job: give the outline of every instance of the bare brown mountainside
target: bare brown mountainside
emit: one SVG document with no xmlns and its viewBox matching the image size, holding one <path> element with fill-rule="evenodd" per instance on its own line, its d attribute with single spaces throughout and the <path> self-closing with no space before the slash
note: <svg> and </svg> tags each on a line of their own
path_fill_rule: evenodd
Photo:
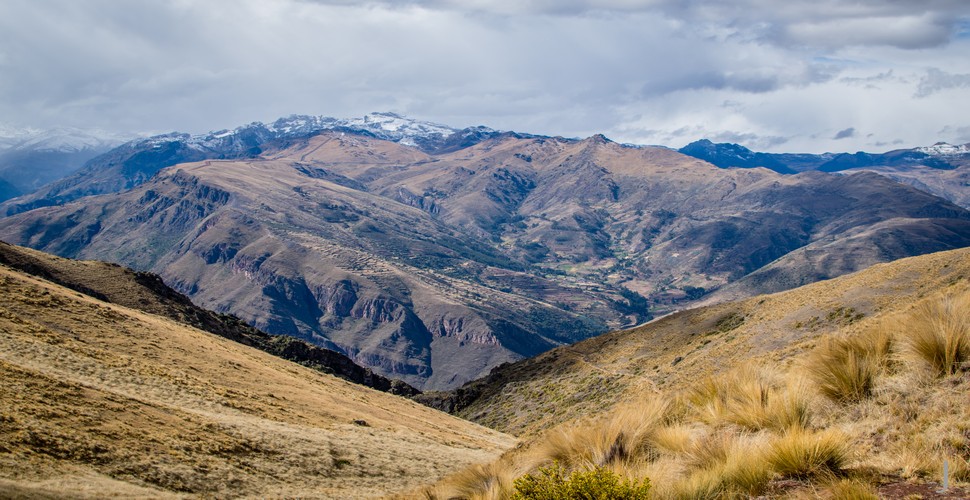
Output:
<svg viewBox="0 0 970 500">
<path fill-rule="evenodd" d="M 0 264 L 0 453 L 0 498 L 171 498 L 204 497 L 372 498 L 400 491 L 447 474 L 462 466 L 491 459 L 514 444 L 512 438 L 392 395 L 350 383 L 170 319 L 94 298 Z M 67 276 L 79 270 L 65 265 L 55 271 Z M 112 279 L 114 271 L 104 267 L 104 279 Z"/>
<path fill-rule="evenodd" d="M 270 333 L 293 335 L 347 354 L 358 363 L 422 389 L 452 388 L 486 373 L 496 365 L 526 357 L 615 328 L 632 326 L 750 275 L 744 294 L 781 290 L 907 256 L 970 245 L 970 212 L 949 202 L 871 173 L 841 176 L 815 172 L 787 176 L 763 169 L 721 169 L 665 148 L 624 147 L 599 136 L 578 140 L 502 134 L 448 153 L 431 154 L 400 144 L 348 133 L 327 132 L 245 160 L 210 160 L 167 168 L 134 189 L 26 212 L 0 220 L 0 239 L 71 257 L 108 260 L 157 273 L 170 285 L 204 307 L 233 314 Z"/>
<path fill-rule="evenodd" d="M 537 357 L 497 367 L 488 376 L 450 392 L 422 394 L 419 400 L 499 430 L 521 436 L 535 434 L 572 419 L 609 412 L 611 408 L 650 394 L 673 394 L 693 387 L 705 378 L 752 366 L 769 366 L 787 370 L 797 357 L 812 349 L 824 335 L 853 336 L 898 313 L 908 311 L 919 299 L 950 291 L 966 291 L 970 285 L 970 249 L 961 249 L 882 263 L 862 271 L 783 292 L 677 312 L 636 328 L 613 332 L 552 350 Z"/>
<path fill-rule="evenodd" d="M 66 287 L 97 299 L 160 316 L 209 332 L 343 379 L 379 390 L 405 396 L 413 396 L 419 391 L 401 381 L 388 379 L 358 365 L 342 354 L 316 346 L 287 335 L 271 335 L 251 327 L 234 316 L 214 313 L 194 305 L 188 298 L 166 286 L 158 276 L 150 273 L 133 271 L 115 264 L 96 261 L 78 261 L 0 242 L 0 263 L 7 266 Z"/>
</svg>

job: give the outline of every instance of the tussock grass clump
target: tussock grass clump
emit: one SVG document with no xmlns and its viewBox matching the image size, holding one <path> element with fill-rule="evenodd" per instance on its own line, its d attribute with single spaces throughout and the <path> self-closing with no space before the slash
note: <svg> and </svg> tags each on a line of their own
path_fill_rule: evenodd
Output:
<svg viewBox="0 0 970 500">
<path fill-rule="evenodd" d="M 772 442 L 766 454 L 766 460 L 773 470 L 785 477 L 796 478 L 809 478 L 832 477 L 840 475 L 849 463 L 851 456 L 851 446 L 848 436 L 840 432 L 830 430 L 812 432 L 794 428 L 784 435 L 777 438 Z"/>
<path fill-rule="evenodd" d="M 734 424 L 750 430 L 772 429 L 781 430 L 794 426 L 807 427 L 811 421 L 810 404 L 805 391 L 799 384 L 784 386 L 778 382 L 769 373 L 748 369 L 742 369 L 723 376 L 705 379 L 686 394 L 685 400 L 691 405 L 700 419 L 712 425 L 725 423 Z"/>
<path fill-rule="evenodd" d="M 729 432 L 716 432 L 706 436 L 702 439 L 695 441 L 689 450 L 685 454 L 686 462 L 691 468 L 698 469 L 711 468 L 722 464 L 726 462 L 737 441 L 737 436 Z"/>
<path fill-rule="evenodd" d="M 664 401 L 653 399 L 638 403 L 625 405 L 616 409 L 604 418 L 592 421 L 580 422 L 552 433 L 546 439 L 539 451 L 540 455 L 553 462 L 557 462 L 570 467 L 598 467 L 620 462 L 651 458 L 657 453 L 651 439 L 655 432 L 663 425 L 668 404 Z"/>
<path fill-rule="evenodd" d="M 427 499 L 450 499 L 455 498 L 481 500 L 496 500 L 508 498 L 513 489 L 513 481 L 517 474 L 501 460 L 488 464 L 475 464 L 448 478 L 440 485 L 432 490 L 428 490 L 423 493 Z"/>
<path fill-rule="evenodd" d="M 690 469 L 686 476 L 674 485 L 670 496 L 677 498 L 745 498 L 762 492 L 771 478 L 772 472 L 765 459 L 764 449 L 761 443 L 747 436 L 721 432 L 709 436 L 705 439 L 696 442 L 694 447 L 686 456 L 686 462 Z"/>
<path fill-rule="evenodd" d="M 948 295 L 939 300 L 922 302 L 903 324 L 901 331 L 907 351 L 910 356 L 927 364 L 933 373 L 938 377 L 954 374 L 970 360 L 970 293 L 957 296 Z"/>
<path fill-rule="evenodd" d="M 873 486 L 865 482 L 855 479 L 840 479 L 829 484 L 824 490 L 825 498 L 830 498 L 834 500 L 879 500 L 878 492 Z"/>
<path fill-rule="evenodd" d="M 881 373 L 888 362 L 892 344 L 892 336 L 885 328 L 874 328 L 858 336 L 839 338 L 827 338 L 810 354 L 806 365 L 807 371 L 820 393 L 833 401 L 840 403 L 856 402 L 871 396 L 875 385 L 876 377 Z"/>
<path fill-rule="evenodd" d="M 696 431 L 693 427 L 686 425 L 672 425 L 659 428 L 652 434 L 651 441 L 660 453 L 677 454 L 681 454 L 686 452 L 691 448 Z"/>
</svg>

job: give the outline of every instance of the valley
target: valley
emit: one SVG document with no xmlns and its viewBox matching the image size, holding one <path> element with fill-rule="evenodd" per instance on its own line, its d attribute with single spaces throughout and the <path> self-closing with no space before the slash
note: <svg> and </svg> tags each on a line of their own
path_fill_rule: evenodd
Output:
<svg viewBox="0 0 970 500">
<path fill-rule="evenodd" d="M 628 328 L 679 308 L 789 289 L 895 259 L 970 245 L 970 212 L 960 206 L 869 171 L 840 176 L 815 171 L 786 176 L 766 169 L 723 169 L 666 148 L 621 146 L 600 135 L 581 140 L 499 132 L 484 128 L 455 130 L 380 114 L 367 129 L 353 129 L 350 122 L 321 131 L 324 122 L 294 117 L 270 126 L 254 125 L 201 138 L 166 136 L 126 145 L 89 164 L 88 170 L 62 182 L 56 190 L 26 205 L 21 198 L 7 204 L 8 216 L 0 220 L 0 239 L 68 257 L 105 260 L 152 272 L 199 305 L 236 316 L 267 333 L 290 335 L 344 354 L 358 364 L 422 390 L 450 389 L 487 374 L 491 368 L 619 328 Z M 377 137 L 388 119 L 396 128 Z"/>
</svg>

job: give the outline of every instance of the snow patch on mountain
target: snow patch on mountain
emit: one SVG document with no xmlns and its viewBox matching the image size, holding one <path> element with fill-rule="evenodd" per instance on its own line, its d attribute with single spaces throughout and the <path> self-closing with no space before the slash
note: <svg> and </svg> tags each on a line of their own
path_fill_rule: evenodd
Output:
<svg viewBox="0 0 970 500">
<path fill-rule="evenodd" d="M 188 147 L 201 151 L 230 151 L 250 147 L 268 140 L 305 137 L 332 130 L 367 134 L 382 139 L 413 147 L 433 149 L 458 132 L 471 131 L 480 135 L 499 132 L 493 129 L 480 126 L 462 130 L 440 124 L 412 119 L 388 112 L 374 112 L 358 118 L 339 118 L 305 115 L 291 115 L 267 124 L 255 122 L 230 130 L 226 129 L 193 136 L 173 133 L 150 138 L 156 147 L 174 140 L 184 141 Z"/>
<path fill-rule="evenodd" d="M 921 152 L 933 156 L 953 156 L 957 155 L 970 154 L 970 143 L 961 145 L 953 145 L 943 142 L 939 142 L 931 146 L 921 147 L 915 148 L 915 151 Z"/>
<path fill-rule="evenodd" d="M 0 151 L 30 151 L 76 153 L 87 151 L 106 150 L 135 138 L 130 134 L 120 134 L 97 129 L 84 129 L 61 127 L 46 130 L 30 127 L 17 127 L 7 124 L 0 124 Z"/>
</svg>

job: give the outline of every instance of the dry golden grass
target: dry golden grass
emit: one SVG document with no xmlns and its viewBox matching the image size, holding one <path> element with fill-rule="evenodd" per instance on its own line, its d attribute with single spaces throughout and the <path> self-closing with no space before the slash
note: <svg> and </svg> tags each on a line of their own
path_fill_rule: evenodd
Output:
<svg viewBox="0 0 970 500">
<path fill-rule="evenodd" d="M 578 422 L 570 426 L 565 426 L 549 434 L 543 443 L 540 454 L 548 460 L 572 467 L 593 467 L 625 462 L 657 453 L 653 437 L 664 422 L 668 403 L 658 399 L 650 399 L 634 404 L 628 404 L 596 420 Z"/>
<path fill-rule="evenodd" d="M 970 286 L 955 281 L 940 294 L 931 294 L 913 303 L 899 303 L 860 325 L 846 324 L 793 352 L 787 362 L 767 369 L 761 363 L 725 370 L 719 374 L 680 384 L 651 397 L 655 409 L 638 415 L 622 402 L 600 413 L 565 424 L 532 438 L 525 446 L 531 453 L 529 462 L 519 461 L 519 473 L 534 471 L 536 466 L 555 460 L 577 470 L 607 465 L 625 478 L 650 480 L 654 498 L 747 498 L 763 494 L 769 497 L 866 499 L 879 497 L 883 491 L 907 491 L 909 482 L 939 481 L 944 459 L 950 463 L 951 484 L 965 492 L 970 474 L 970 373 L 965 364 L 947 364 L 947 371 L 927 370 L 923 356 L 913 358 L 910 335 L 919 335 L 913 323 L 927 323 L 926 310 L 947 318 L 947 325 L 960 324 L 953 316 L 970 313 L 970 309 L 953 305 L 970 303 Z M 506 455 L 506 459 L 516 463 L 516 455 Z M 957 327 L 934 328 L 960 332 Z"/>
<path fill-rule="evenodd" d="M 508 464 L 501 462 L 496 462 L 491 464 L 478 464 L 468 468 L 448 478 L 440 486 L 423 491 L 423 495 L 429 499 L 450 499 L 457 498 L 473 500 L 499 500 L 508 497 L 513 490 L 513 482 L 517 475 L 508 468 Z"/>
<path fill-rule="evenodd" d="M 488 462 L 515 443 L 514 439 L 397 397 L 358 386 L 168 320 L 99 301 L 0 266 L 0 445 L 0 496 L 102 498 L 106 496 L 161 497 L 172 496 L 365 498 L 413 488 L 474 463 Z"/>
<path fill-rule="evenodd" d="M 772 441 L 766 459 L 773 470 L 784 477 L 813 479 L 837 476 L 842 474 L 852 458 L 852 447 L 850 438 L 843 433 L 832 430 L 816 432 L 793 429 Z"/>
<path fill-rule="evenodd" d="M 763 370 L 743 368 L 732 372 L 715 377 L 708 377 L 686 392 L 683 400 L 688 406 L 688 410 L 703 421 L 711 425 L 734 424 L 750 430 L 771 429 L 781 430 L 791 427 L 807 427 L 811 419 L 810 401 L 801 385 L 796 382 L 785 382 Z"/>
<path fill-rule="evenodd" d="M 806 364 L 806 370 L 820 393 L 836 402 L 855 402 L 871 396 L 877 375 L 884 370 L 888 362 L 892 346 L 892 337 L 884 327 L 870 329 L 857 336 L 845 337 L 831 337 L 823 339 L 821 343 L 808 357 Z"/>
<path fill-rule="evenodd" d="M 855 479 L 839 479 L 825 486 L 821 496 L 833 500 L 878 500 L 879 498 L 877 491 L 872 485 L 863 481 Z"/>
<path fill-rule="evenodd" d="M 953 296 L 947 295 L 940 300 L 924 301 L 903 324 L 901 335 L 911 357 L 916 360 L 923 361 L 936 376 L 952 375 L 970 362 L 970 295 Z"/>
</svg>

